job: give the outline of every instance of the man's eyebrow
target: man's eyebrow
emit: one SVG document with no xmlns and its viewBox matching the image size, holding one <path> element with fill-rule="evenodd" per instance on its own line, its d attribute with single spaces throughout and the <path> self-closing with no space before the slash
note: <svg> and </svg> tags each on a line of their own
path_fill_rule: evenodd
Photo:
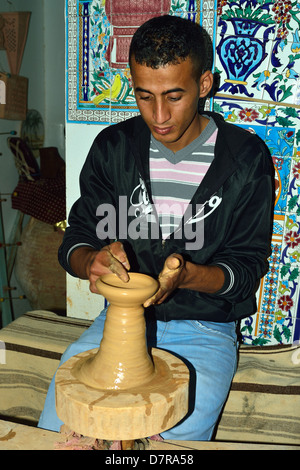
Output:
<svg viewBox="0 0 300 470">
<path fill-rule="evenodd" d="M 179 87 L 177 88 L 175 88 L 167 90 L 163 92 L 162 91 L 162 95 L 165 95 L 170 93 L 179 92 L 184 92 L 185 90 Z M 144 92 L 150 94 L 152 94 L 152 92 L 141 87 L 137 87 L 136 89 L 135 87 L 135 92 Z"/>
</svg>

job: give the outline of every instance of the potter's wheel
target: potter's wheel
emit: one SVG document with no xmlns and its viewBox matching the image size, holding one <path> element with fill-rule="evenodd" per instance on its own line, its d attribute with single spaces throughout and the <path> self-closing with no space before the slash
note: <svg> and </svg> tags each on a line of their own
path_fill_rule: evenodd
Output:
<svg viewBox="0 0 300 470">
<path fill-rule="evenodd" d="M 149 357 L 146 345 L 143 302 L 157 290 L 157 282 L 151 277 L 131 272 L 129 283 L 125 284 L 112 274 L 103 276 L 97 282 L 98 289 L 110 302 L 100 348 L 84 352 L 71 358 L 58 369 L 56 376 L 56 407 L 59 418 L 71 429 L 85 436 L 109 440 L 126 440 L 142 438 L 158 434 L 174 426 L 184 417 L 188 409 L 188 394 L 189 372 L 185 364 L 170 353 L 156 348 L 152 349 Z"/>
</svg>

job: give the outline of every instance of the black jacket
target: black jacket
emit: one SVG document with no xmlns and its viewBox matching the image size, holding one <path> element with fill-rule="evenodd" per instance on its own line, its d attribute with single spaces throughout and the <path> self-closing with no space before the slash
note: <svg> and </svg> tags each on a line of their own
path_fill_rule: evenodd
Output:
<svg viewBox="0 0 300 470">
<path fill-rule="evenodd" d="M 162 269 L 166 257 L 173 252 L 181 253 L 186 259 L 198 264 L 219 265 L 225 273 L 225 283 L 221 291 L 214 294 L 206 294 L 186 289 L 179 289 L 162 304 L 154 307 L 157 319 L 168 321 L 174 319 L 193 319 L 220 322 L 228 322 L 246 317 L 256 312 L 256 301 L 255 292 L 261 279 L 267 271 L 267 259 L 269 255 L 274 197 L 273 190 L 273 165 L 267 148 L 260 138 L 236 126 L 226 123 L 219 114 L 205 112 L 214 118 L 218 128 L 215 157 L 207 173 L 191 201 L 192 212 L 183 219 L 184 225 L 179 230 L 163 243 L 152 205 L 149 171 L 149 154 L 150 132 L 141 117 L 136 117 L 104 129 L 96 138 L 90 150 L 80 176 L 81 197 L 74 203 L 69 216 L 69 222 L 59 254 L 60 263 L 71 275 L 75 275 L 68 264 L 68 257 L 74 248 L 81 245 L 90 245 L 99 250 L 113 239 L 123 240 L 131 265 L 131 270 L 157 276 Z M 116 208 L 115 216 L 110 209 L 112 205 Z"/>
</svg>

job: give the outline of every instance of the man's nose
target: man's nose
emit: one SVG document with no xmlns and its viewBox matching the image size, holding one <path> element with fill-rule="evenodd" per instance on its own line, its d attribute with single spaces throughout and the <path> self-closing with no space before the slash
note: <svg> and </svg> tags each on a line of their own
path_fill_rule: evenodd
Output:
<svg viewBox="0 0 300 470">
<path fill-rule="evenodd" d="M 167 103 L 159 101 L 154 104 L 153 115 L 154 119 L 157 124 L 162 124 L 166 122 L 170 119 L 170 112 Z"/>
</svg>

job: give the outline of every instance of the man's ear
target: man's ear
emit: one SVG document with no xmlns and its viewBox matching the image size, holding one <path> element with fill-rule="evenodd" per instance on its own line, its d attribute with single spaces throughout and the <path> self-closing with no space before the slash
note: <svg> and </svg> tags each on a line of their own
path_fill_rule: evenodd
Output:
<svg viewBox="0 0 300 470">
<path fill-rule="evenodd" d="M 211 71 L 205 71 L 201 76 L 199 82 L 199 98 L 203 98 L 207 96 L 210 92 L 212 88 L 214 79 L 213 80 L 213 75 Z"/>
</svg>

